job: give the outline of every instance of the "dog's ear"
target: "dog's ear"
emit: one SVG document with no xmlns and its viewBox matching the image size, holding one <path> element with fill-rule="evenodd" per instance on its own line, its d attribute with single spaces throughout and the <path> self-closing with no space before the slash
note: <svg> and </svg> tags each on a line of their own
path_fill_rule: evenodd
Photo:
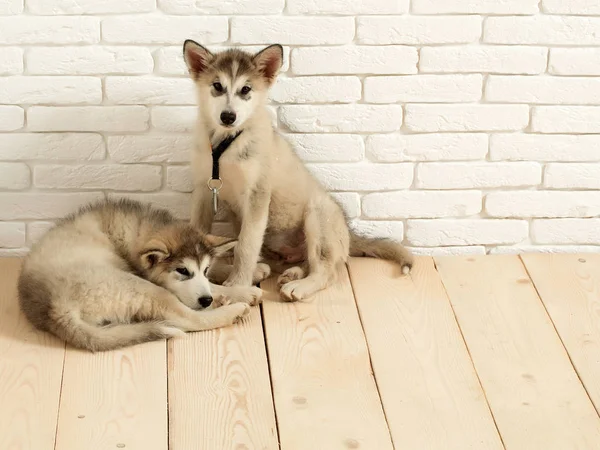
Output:
<svg viewBox="0 0 600 450">
<path fill-rule="evenodd" d="M 278 44 L 273 44 L 258 52 L 253 58 L 254 62 L 256 63 L 261 74 L 270 86 L 274 81 L 283 63 L 283 47 Z"/>
<path fill-rule="evenodd" d="M 184 43 L 183 50 L 184 58 L 190 74 L 193 78 L 197 78 L 204 71 L 205 71 L 210 61 L 214 55 L 209 50 L 192 40 L 186 40 Z"/>
<path fill-rule="evenodd" d="M 205 239 L 208 244 L 210 248 L 211 254 L 215 257 L 223 257 L 231 254 L 231 250 L 235 247 L 238 241 L 234 239 L 227 237 L 223 237 L 210 234 L 205 235 Z"/>
<path fill-rule="evenodd" d="M 143 268 L 147 270 L 150 269 L 160 262 L 167 258 L 169 255 L 168 249 L 165 243 L 158 239 L 151 239 L 144 247 L 140 255 L 141 263 Z"/>
</svg>

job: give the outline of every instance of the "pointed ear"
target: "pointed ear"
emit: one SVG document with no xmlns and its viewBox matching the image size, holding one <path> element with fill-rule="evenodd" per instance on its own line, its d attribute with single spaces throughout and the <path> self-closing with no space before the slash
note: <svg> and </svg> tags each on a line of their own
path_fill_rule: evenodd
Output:
<svg viewBox="0 0 600 450">
<path fill-rule="evenodd" d="M 168 249 L 165 243 L 157 239 L 152 239 L 148 242 L 147 242 L 142 251 L 140 256 L 141 260 L 141 264 L 144 269 L 150 269 L 160 262 L 167 258 L 169 255 Z"/>
<path fill-rule="evenodd" d="M 195 79 L 206 69 L 210 61 L 214 55 L 209 50 L 192 40 L 185 40 L 183 48 L 184 59 L 188 68 L 190 75 Z"/>
<path fill-rule="evenodd" d="M 267 47 L 256 54 L 253 58 L 254 61 L 257 65 L 259 70 L 269 85 L 273 83 L 283 63 L 283 47 L 278 44 L 274 44 Z"/>
<path fill-rule="evenodd" d="M 231 253 L 231 251 L 236 245 L 238 241 L 235 239 L 213 235 L 208 233 L 205 238 L 211 249 L 212 255 L 216 257 L 222 257 L 227 255 Z"/>
</svg>

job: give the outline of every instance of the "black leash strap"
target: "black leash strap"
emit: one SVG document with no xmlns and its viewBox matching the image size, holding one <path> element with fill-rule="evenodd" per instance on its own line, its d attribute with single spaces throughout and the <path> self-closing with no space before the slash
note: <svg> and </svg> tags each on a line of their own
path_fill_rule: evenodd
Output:
<svg viewBox="0 0 600 450">
<path fill-rule="evenodd" d="M 212 159 L 213 163 L 212 168 L 212 180 L 219 180 L 219 160 L 222 155 L 240 135 L 243 132 L 240 130 L 235 134 L 227 137 L 217 145 L 217 147 L 212 150 Z"/>
<path fill-rule="evenodd" d="M 207 187 L 212 193 L 212 203 L 213 215 L 216 215 L 218 208 L 218 193 L 221 188 L 223 183 L 220 177 L 219 168 L 219 160 L 222 155 L 239 136 L 242 132 L 242 129 L 235 134 L 227 137 L 217 145 L 217 147 L 212 149 L 212 174 L 207 183 Z"/>
</svg>

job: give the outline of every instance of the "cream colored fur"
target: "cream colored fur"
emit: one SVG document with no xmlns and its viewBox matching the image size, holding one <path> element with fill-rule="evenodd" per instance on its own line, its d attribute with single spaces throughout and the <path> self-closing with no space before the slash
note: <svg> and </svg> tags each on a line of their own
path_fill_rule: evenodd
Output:
<svg viewBox="0 0 600 450">
<path fill-rule="evenodd" d="M 195 183 L 192 210 L 192 223 L 205 231 L 210 230 L 213 219 L 211 193 L 206 184 L 211 175 L 212 162 L 211 145 L 215 146 L 227 136 L 242 130 L 240 135 L 220 158 L 220 175 L 224 183 L 218 197 L 230 210 L 239 235 L 232 270 L 224 285 L 251 285 L 253 272 L 261 255 L 284 271 L 279 279 L 282 297 L 287 300 L 301 300 L 324 288 L 332 282 L 350 255 L 381 257 L 398 261 L 404 274 L 412 267 L 412 255 L 398 244 L 388 240 L 375 240 L 359 236 L 350 231 L 342 208 L 310 173 L 288 143 L 273 129 L 270 116 L 265 106 L 269 88 L 274 82 L 282 61 L 281 46 L 273 45 L 253 56 L 237 49 L 214 54 L 193 41 L 185 41 L 184 56 L 197 87 L 199 111 L 196 129 L 196 144 L 192 152 L 192 170 Z M 236 121 L 229 127 L 219 119 L 223 111 L 237 113 Z M 251 89 L 248 95 L 241 90 L 245 85 Z M 237 115 L 239 107 L 243 112 Z"/>
</svg>

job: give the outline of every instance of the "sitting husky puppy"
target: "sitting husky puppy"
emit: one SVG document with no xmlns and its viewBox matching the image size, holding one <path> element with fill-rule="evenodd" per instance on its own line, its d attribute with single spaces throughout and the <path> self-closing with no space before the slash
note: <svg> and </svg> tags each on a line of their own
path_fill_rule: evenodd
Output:
<svg viewBox="0 0 600 450">
<path fill-rule="evenodd" d="M 289 263 L 302 263 L 284 271 L 279 279 L 282 297 L 287 300 L 301 300 L 326 287 L 345 264 L 349 255 L 378 257 L 398 262 L 403 273 L 408 273 L 414 263 L 411 254 L 401 245 L 386 239 L 370 239 L 350 232 L 343 210 L 306 168 L 287 142 L 274 130 L 266 104 L 268 90 L 274 82 L 282 63 L 282 46 L 272 45 L 254 55 L 234 49 L 214 54 L 192 40 L 184 43 L 184 58 L 197 88 L 200 107 L 196 133 L 196 145 L 192 154 L 192 165 L 195 184 L 192 211 L 192 223 L 208 232 L 212 224 L 214 208 L 212 187 L 233 213 L 233 221 L 239 234 L 239 242 L 236 247 L 232 271 L 224 285 L 250 285 L 260 255 Z M 222 155 L 215 166 L 212 161 L 215 154 Z"/>
<path fill-rule="evenodd" d="M 225 287 L 210 284 L 206 276 L 212 261 L 232 248 L 236 242 L 203 233 L 192 227 L 176 220 L 169 212 L 128 200 L 103 202 L 83 208 L 77 213 L 64 219 L 35 245 L 25 260 L 18 284 L 20 306 L 27 318 L 38 328 L 52 333 L 76 347 L 96 351 L 108 350 L 148 341 L 182 335 L 184 331 L 208 330 L 233 324 L 249 313 L 249 306 L 260 299 L 262 291 L 255 287 Z"/>
</svg>

